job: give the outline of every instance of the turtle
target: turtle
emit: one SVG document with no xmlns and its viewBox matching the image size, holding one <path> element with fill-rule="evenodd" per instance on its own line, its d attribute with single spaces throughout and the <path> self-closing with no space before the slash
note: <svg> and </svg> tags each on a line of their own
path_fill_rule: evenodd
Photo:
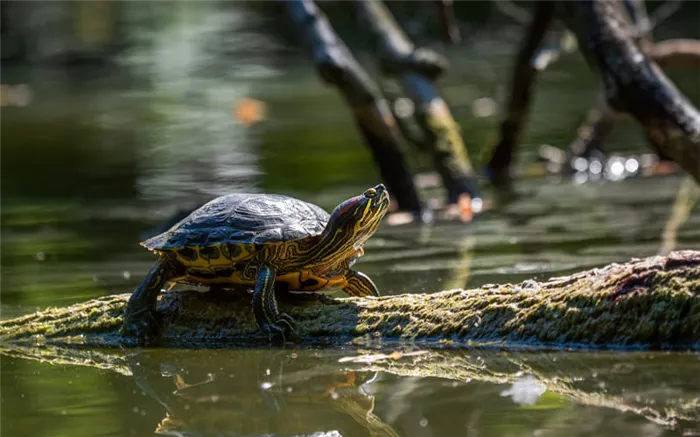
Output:
<svg viewBox="0 0 700 437">
<path fill-rule="evenodd" d="M 181 283 L 222 288 L 253 288 L 252 305 L 254 318 L 260 330 L 274 340 L 285 341 L 290 334 L 294 336 L 294 321 L 290 316 L 279 311 L 274 291 L 325 292 L 339 289 L 352 296 L 380 296 L 377 287 L 368 276 L 351 268 L 364 253 L 363 245 L 376 231 L 389 206 L 389 193 L 383 184 L 379 184 L 339 204 L 330 214 L 318 206 L 286 195 L 239 193 L 221 196 L 201 206 L 165 232 L 143 241 L 141 245 L 158 255 L 158 260 L 128 300 L 121 332 L 122 338 L 146 343 L 156 335 L 157 325 L 154 316 L 157 297 L 164 285 Z"/>
</svg>

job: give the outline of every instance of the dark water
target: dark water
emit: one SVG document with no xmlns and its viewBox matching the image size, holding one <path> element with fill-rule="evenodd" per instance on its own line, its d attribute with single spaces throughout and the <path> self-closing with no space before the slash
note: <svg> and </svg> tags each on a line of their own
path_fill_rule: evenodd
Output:
<svg viewBox="0 0 700 437">
<path fill-rule="evenodd" d="M 249 9 L 230 7 L 221 10 L 185 2 L 160 7 L 150 25 L 134 24 L 139 43 L 119 57 L 119 68 L 40 69 L 16 66 L 3 67 L 3 83 L 29 83 L 35 92 L 28 108 L 2 108 L 2 316 L 3 320 L 50 306 L 69 304 L 102 295 L 131 292 L 155 260 L 137 244 L 147 232 L 178 210 L 232 191 L 278 192 L 294 195 L 328 208 L 378 182 L 378 175 L 335 90 L 324 88 L 305 62 L 295 61 L 284 41 L 256 28 L 266 20 Z M 498 353 L 479 351 L 443 352 L 349 361 L 350 357 L 389 351 L 330 350 L 103 351 L 79 357 L 46 350 L 46 363 L 18 358 L 22 351 L 2 347 L 2 434 L 7 436 L 173 435 L 570 436 L 597 435 L 623 436 L 698 435 L 700 424 L 700 362 L 697 354 L 643 353 Z M 441 221 L 434 225 L 383 225 L 356 267 L 371 276 L 383 294 L 415 293 L 555 276 L 673 249 L 700 248 L 700 211 L 695 207 L 673 232 L 668 231 L 682 177 L 666 176 L 580 184 L 567 179 L 526 177 L 517 185 L 523 197 L 509 207 L 485 213 L 469 224 Z M 519 29 L 505 27 L 496 34 L 475 34 L 465 48 L 450 51 L 453 68 L 441 86 L 464 130 L 471 156 L 478 163 L 495 138 L 498 115 L 476 117 L 472 110 L 475 99 L 501 99 Z M 532 117 L 519 158 L 521 171 L 527 174 L 539 144 L 565 147 L 596 97 L 597 83 L 575 54 L 554 65 L 538 82 Z M 623 119 L 607 144 L 611 150 L 633 153 L 644 151 L 644 141 L 633 122 Z M 233 106 L 247 96 L 267 104 L 263 122 L 247 127 L 232 118 Z M 697 79 L 673 75 L 692 98 L 698 95 Z M 423 199 L 443 199 L 440 189 L 425 189 Z M 417 154 L 409 150 L 414 169 L 424 171 Z"/>
</svg>

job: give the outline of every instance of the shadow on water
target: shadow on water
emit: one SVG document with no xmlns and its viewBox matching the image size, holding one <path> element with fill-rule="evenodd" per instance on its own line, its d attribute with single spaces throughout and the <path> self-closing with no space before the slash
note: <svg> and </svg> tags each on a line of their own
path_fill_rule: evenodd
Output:
<svg viewBox="0 0 700 437">
<path fill-rule="evenodd" d="M 3 65 L 3 83 L 27 83 L 33 88 L 33 100 L 28 107 L 2 107 L 1 279 L 3 319 L 104 295 L 131 292 L 154 262 L 154 257 L 137 245 L 142 236 L 176 212 L 233 191 L 276 192 L 297 196 L 327 209 L 377 183 L 379 177 L 339 95 L 322 85 L 300 51 L 289 46 L 288 35 L 262 13 L 269 3 L 198 2 L 123 2 L 132 40 L 111 68 L 88 66 L 64 68 Z M 2 345 L 2 435 L 10 435 L 202 435 L 395 435 L 430 436 L 679 435 L 698 426 L 698 355 L 647 353 L 502 354 L 471 351 L 371 359 L 367 362 L 338 361 L 361 350 L 253 350 L 177 351 L 21 350 Z M 671 232 L 665 231 L 682 178 L 671 176 L 579 184 L 566 179 L 525 178 L 517 186 L 524 196 L 505 208 L 485 213 L 472 223 L 440 222 L 434 225 L 382 226 L 356 267 L 371 276 L 383 294 L 418 293 L 555 276 L 665 250 L 700 248 L 700 210 L 690 210 Z M 477 115 L 473 103 L 484 98 L 500 102 L 521 29 L 509 24 L 489 32 L 478 26 L 465 45 L 448 53 L 453 66 L 440 85 L 465 133 L 465 140 L 476 165 L 496 137 L 499 114 Z M 523 174 L 542 143 L 565 147 L 597 95 L 598 85 L 578 56 L 562 59 L 539 78 L 532 116 L 519 158 Z M 639 153 L 646 144 L 633 121 L 623 120 L 606 144 L 612 151 Z M 266 117 L 253 126 L 238 122 L 231 112 L 246 97 L 264 102 Z M 680 74 L 672 78 L 697 102 L 698 77 Z M 424 171 L 419 151 L 408 150 L 413 169 Z M 439 188 L 422 191 L 425 200 L 445 197 Z M 338 28 L 344 38 L 355 24 L 349 19 Z M 36 362 L 37 354 L 56 365 Z"/>
</svg>

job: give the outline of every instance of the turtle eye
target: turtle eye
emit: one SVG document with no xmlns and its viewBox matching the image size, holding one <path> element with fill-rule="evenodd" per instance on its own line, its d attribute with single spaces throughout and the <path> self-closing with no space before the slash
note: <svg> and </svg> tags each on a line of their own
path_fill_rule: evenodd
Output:
<svg viewBox="0 0 700 437">
<path fill-rule="evenodd" d="M 377 193 L 376 189 L 372 188 L 369 188 L 365 193 L 365 197 L 370 198 L 374 198 L 377 194 Z"/>
</svg>

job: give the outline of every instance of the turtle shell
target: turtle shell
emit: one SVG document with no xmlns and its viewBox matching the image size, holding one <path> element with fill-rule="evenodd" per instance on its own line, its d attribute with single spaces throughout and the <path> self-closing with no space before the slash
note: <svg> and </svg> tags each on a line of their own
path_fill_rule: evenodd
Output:
<svg viewBox="0 0 700 437">
<path fill-rule="evenodd" d="M 165 232 L 140 243 L 148 249 L 161 251 L 180 249 L 188 246 L 197 247 L 230 243 L 249 243 L 260 244 L 289 241 L 320 234 L 327 225 L 330 215 L 320 207 L 288 196 L 265 194 L 232 194 L 217 198 L 204 205 Z"/>
</svg>

